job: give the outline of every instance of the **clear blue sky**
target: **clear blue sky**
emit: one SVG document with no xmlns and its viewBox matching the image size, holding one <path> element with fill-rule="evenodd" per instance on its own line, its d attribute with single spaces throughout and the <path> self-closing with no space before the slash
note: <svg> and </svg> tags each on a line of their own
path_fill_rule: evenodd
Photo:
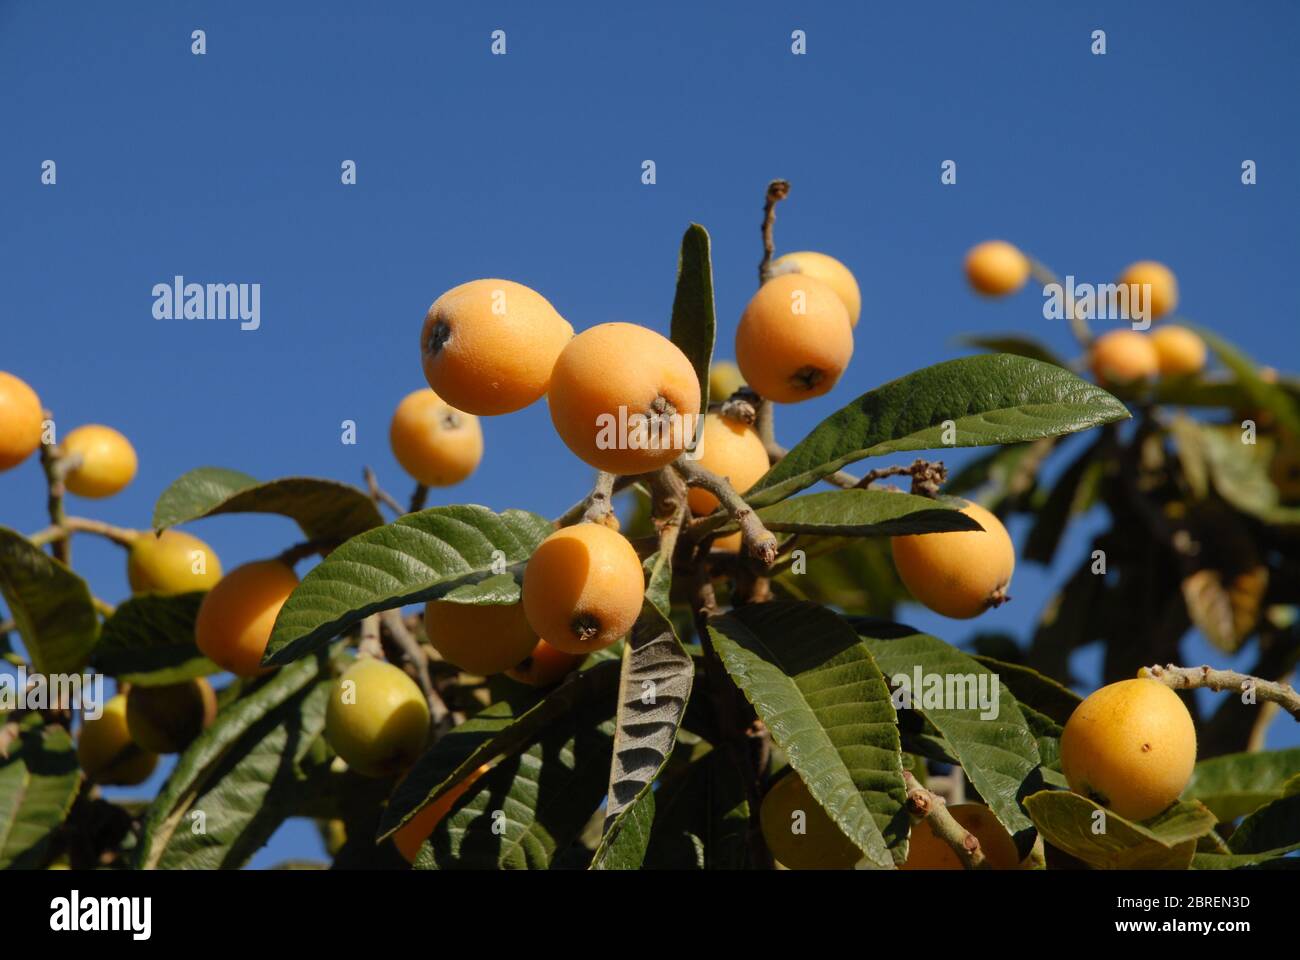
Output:
<svg viewBox="0 0 1300 960">
<path fill-rule="evenodd" d="M 475 4 L 42 3 L 0 0 L 0 248 L 6 301 L 0 366 L 29 380 L 65 430 L 88 421 L 126 430 L 140 453 L 140 477 L 110 502 L 72 501 L 72 511 L 145 527 L 158 494 L 182 471 L 213 463 L 267 478 L 307 473 L 358 482 L 365 463 L 401 498 L 410 490 L 387 448 L 387 419 L 403 393 L 422 385 L 416 339 L 426 307 L 442 290 L 472 277 L 501 276 L 535 286 L 578 328 L 618 319 L 667 330 L 678 240 L 688 221 L 712 232 L 721 356 L 728 356 L 737 317 L 754 289 L 762 190 L 777 175 L 794 183 L 777 223 L 779 249 L 823 249 L 855 270 L 865 297 L 852 367 L 833 395 L 779 413 L 780 437 L 789 443 L 852 396 L 903 373 L 962 353 L 957 335 L 1022 330 L 1069 351 L 1067 331 L 1042 319 L 1036 293 L 988 303 L 967 292 L 959 264 L 973 242 L 1002 236 L 1079 280 L 1105 282 L 1133 259 L 1160 258 L 1178 272 L 1186 315 L 1216 327 L 1256 356 L 1287 367 L 1299 359 L 1297 246 L 1300 188 L 1291 168 L 1300 146 L 1295 104 L 1298 7 L 1288 3 L 1033 3 L 849 4 L 845 3 Z M 484 423 L 487 451 L 479 473 L 445 499 L 556 513 L 581 495 L 591 474 L 554 436 L 544 404 Z M 262 329 L 242 333 L 235 322 L 154 320 L 150 288 L 178 273 L 193 281 L 262 283 Z M 297 535 L 288 520 L 220 517 L 193 526 L 230 566 L 276 552 Z M 0 523 L 31 531 L 44 521 L 42 476 L 35 461 L 0 476 Z M 978 629 L 1027 631 L 1059 573 L 1020 566 L 1015 602 L 980 619 Z M 128 593 L 118 548 L 81 539 L 74 560 L 98 594 L 115 601 Z M 312 828 L 294 824 L 255 859 L 260 866 L 316 850 Z M 954 641 L 977 629 L 911 609 L 907 620 Z M 1259 186 L 1240 185 L 1241 160 L 1258 162 Z M 939 185 L 940 162 L 958 161 L 958 185 Z M 490 31 L 507 31 L 508 55 L 489 55 Z M 1090 55 L 1090 32 L 1105 29 L 1109 54 Z M 790 54 L 791 30 L 807 31 L 808 55 Z M 40 185 L 41 162 L 57 161 L 58 186 Z M 358 185 L 340 185 L 341 161 L 357 161 Z M 342 420 L 358 422 L 359 444 L 340 443 Z M 193 29 L 207 31 L 207 55 L 189 53 Z M 657 185 L 640 183 L 643 160 L 657 162 Z M 1296 742 L 1293 729 L 1275 724 L 1272 745 Z M 1076 558 L 1087 542 L 1081 531 L 1061 551 Z M 1219 657 L 1193 641 L 1186 659 Z"/>
</svg>

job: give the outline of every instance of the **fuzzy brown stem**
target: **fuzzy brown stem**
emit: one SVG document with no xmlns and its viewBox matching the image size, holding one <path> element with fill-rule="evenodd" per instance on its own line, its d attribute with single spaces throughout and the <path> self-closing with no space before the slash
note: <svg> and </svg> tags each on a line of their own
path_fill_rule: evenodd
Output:
<svg viewBox="0 0 1300 960">
<path fill-rule="evenodd" d="M 1251 693 L 1256 701 L 1273 702 L 1289 712 L 1295 720 L 1300 720 L 1300 696 L 1290 684 L 1270 681 L 1229 670 L 1214 669 L 1206 665 L 1195 667 L 1182 667 L 1171 664 L 1162 666 L 1158 664 L 1138 670 L 1139 676 L 1158 680 L 1173 689 L 1207 688 L 1217 692 L 1227 690 L 1242 695 Z"/>
<path fill-rule="evenodd" d="M 775 205 L 788 196 L 790 185 L 788 181 L 777 179 L 770 182 L 765 193 L 764 216 L 761 229 L 764 252 L 759 268 L 760 286 L 770 278 L 770 268 L 775 249 L 774 242 Z"/>
<path fill-rule="evenodd" d="M 965 829 L 950 813 L 943 798 L 921 786 L 910 771 L 904 770 L 903 775 L 907 792 L 907 807 L 910 814 L 918 821 L 922 819 L 927 820 L 934 834 L 950 846 L 965 869 L 978 869 L 987 867 L 987 861 L 977 837 Z"/>
<path fill-rule="evenodd" d="M 763 524 L 753 509 L 747 504 L 726 479 L 707 470 L 694 461 L 681 458 L 673 464 L 689 485 L 706 489 L 717 498 L 729 515 L 738 525 L 751 555 L 764 566 L 770 566 L 776 557 L 778 547 L 776 538 Z"/>
</svg>

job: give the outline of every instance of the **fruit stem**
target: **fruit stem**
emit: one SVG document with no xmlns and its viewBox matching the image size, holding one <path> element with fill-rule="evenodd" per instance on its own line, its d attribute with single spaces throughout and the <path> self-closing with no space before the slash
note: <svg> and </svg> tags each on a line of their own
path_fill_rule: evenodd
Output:
<svg viewBox="0 0 1300 960">
<path fill-rule="evenodd" d="M 415 678 L 429 705 L 435 736 L 450 728 L 451 718 L 449 709 L 432 681 L 429 668 L 429 659 L 424 648 L 407 625 L 399 609 L 384 610 L 378 615 L 382 626 L 415 672 Z"/>
<path fill-rule="evenodd" d="M 903 770 L 903 777 L 907 794 L 907 810 L 917 821 L 927 819 L 933 832 L 952 848 L 965 869 L 987 868 L 988 864 L 977 837 L 964 828 L 948 811 L 946 801 L 940 796 L 921 786 L 911 771 Z"/>
<path fill-rule="evenodd" d="M 776 204 L 788 196 L 790 185 L 787 180 L 775 179 L 769 183 L 765 195 L 764 218 L 761 226 L 764 254 L 759 266 L 759 274 L 760 286 L 768 281 L 771 275 L 770 267 L 775 248 L 773 234 Z"/>
<path fill-rule="evenodd" d="M 696 462 L 683 457 L 674 462 L 673 466 L 683 477 L 688 485 L 706 489 L 718 499 L 731 518 L 737 523 L 751 555 L 765 567 L 770 566 L 776 557 L 778 547 L 776 538 L 763 524 L 755 512 L 732 487 L 728 480 L 705 469 Z"/>
<path fill-rule="evenodd" d="M 66 524 L 66 516 L 64 498 L 66 492 L 65 479 L 68 470 L 80 464 L 80 456 L 76 457 L 72 460 L 65 460 L 60 447 L 56 444 L 42 444 L 40 450 L 40 459 L 46 478 L 48 491 L 47 502 L 48 513 L 52 524 L 56 527 L 63 528 Z M 53 540 L 53 556 L 65 565 L 70 564 L 71 546 L 70 538 L 63 536 Z M 45 421 L 53 421 L 53 413 L 43 409 L 42 414 Z"/>
<path fill-rule="evenodd" d="M 584 519 L 592 504 L 592 498 L 600 487 L 604 474 L 598 474 L 595 489 L 580 501 L 572 506 L 554 521 L 554 525 L 559 528 L 573 525 Z M 620 475 L 613 477 L 612 486 L 609 492 L 609 497 L 631 485 L 639 479 L 640 475 Z"/>
<path fill-rule="evenodd" d="M 1270 681 L 1229 670 L 1214 669 L 1206 665 L 1198 667 L 1181 667 L 1171 664 L 1162 666 L 1158 664 L 1138 670 L 1138 677 L 1156 679 L 1175 690 L 1205 688 L 1218 692 L 1228 690 L 1243 696 L 1250 694 L 1252 702 L 1259 700 L 1276 703 L 1291 714 L 1294 719 L 1300 722 L 1300 694 L 1289 684 Z"/>
<path fill-rule="evenodd" d="M 1080 314 L 1076 304 L 1072 307 L 1068 318 L 1072 332 L 1080 346 L 1086 350 L 1090 348 L 1094 337 L 1085 317 Z M 1061 281 L 1057 275 L 1047 266 L 1033 257 L 1029 257 L 1032 277 L 1036 282 L 1044 286 L 1051 285 L 1060 285 Z"/>
<path fill-rule="evenodd" d="M 69 539 L 74 532 L 83 532 L 100 536 L 124 547 L 129 547 L 141 535 L 140 531 L 123 528 L 88 518 L 65 515 L 62 524 L 48 527 L 29 536 L 28 540 L 34 545 L 39 547 Z"/>
<path fill-rule="evenodd" d="M 421 483 L 417 483 L 411 495 L 408 512 L 415 513 L 423 510 L 427 501 L 429 490 L 427 486 Z"/>
<path fill-rule="evenodd" d="M 380 487 L 374 470 L 366 465 L 363 470 L 363 474 L 370 497 L 375 502 L 377 507 L 381 504 L 388 507 L 395 514 L 400 517 L 406 512 L 394 498 Z"/>
</svg>

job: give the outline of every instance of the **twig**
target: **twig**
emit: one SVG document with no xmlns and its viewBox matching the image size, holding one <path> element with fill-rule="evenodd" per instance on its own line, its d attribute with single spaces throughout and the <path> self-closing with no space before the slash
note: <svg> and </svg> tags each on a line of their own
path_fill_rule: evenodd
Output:
<svg viewBox="0 0 1300 960">
<path fill-rule="evenodd" d="M 770 566 L 776 557 L 778 546 L 776 537 L 765 527 L 755 512 L 735 490 L 727 480 L 703 468 L 696 462 L 683 457 L 674 462 L 673 466 L 682 474 L 688 485 L 706 489 L 716 497 L 730 516 L 739 526 L 743 539 L 753 557 L 765 566 Z"/>
<path fill-rule="evenodd" d="M 1071 306 L 1068 317 L 1072 333 L 1079 344 L 1085 349 L 1089 349 L 1094 339 L 1086 318 L 1077 310 L 1078 303 Z M 1043 285 L 1061 285 L 1061 281 L 1053 271 L 1044 264 L 1030 257 L 1031 275 L 1036 282 Z"/>
<path fill-rule="evenodd" d="M 950 846 L 966 870 L 987 867 L 987 861 L 977 837 L 965 829 L 950 813 L 943 798 L 921 786 L 910 771 L 904 769 L 903 774 L 907 796 L 907 807 L 910 814 L 918 820 L 927 820 L 934 834 Z"/>
<path fill-rule="evenodd" d="M 1244 697 L 1249 694 L 1254 700 L 1276 703 L 1300 722 L 1300 694 L 1289 684 L 1270 681 L 1229 670 L 1214 669 L 1206 665 L 1198 667 L 1181 667 L 1171 664 L 1162 666 L 1158 664 L 1138 670 L 1139 676 L 1158 680 L 1173 689 L 1207 688 L 1216 692 L 1227 690 L 1240 694 Z"/>
<path fill-rule="evenodd" d="M 60 447 L 56 444 L 41 444 L 40 451 L 40 459 L 45 475 L 48 489 L 47 508 L 51 523 L 57 527 L 63 527 L 66 522 L 64 499 L 66 492 L 65 478 L 68 471 L 80 465 L 81 458 L 79 454 L 71 458 L 64 458 Z M 67 537 L 62 537 L 53 541 L 53 553 L 55 558 L 66 565 L 70 563 L 71 543 Z M 43 420 L 50 421 L 54 418 L 50 410 L 42 410 Z"/>
<path fill-rule="evenodd" d="M 587 507 L 582 516 L 584 522 L 600 522 L 612 512 L 612 499 L 615 475 L 601 470 L 597 475 L 595 483 L 587 499 Z"/>
<path fill-rule="evenodd" d="M 760 286 L 770 278 L 770 266 L 775 249 L 774 245 L 773 230 L 776 204 L 788 196 L 790 185 L 788 181 L 777 179 L 770 182 L 765 195 L 764 216 L 762 224 L 762 234 L 764 254 L 759 267 Z"/>
<path fill-rule="evenodd" d="M 364 478 L 370 495 L 377 505 L 385 505 L 397 515 L 401 516 L 405 512 L 400 504 L 389 494 L 380 487 L 375 473 L 371 467 L 365 466 L 363 472 Z"/>
<path fill-rule="evenodd" d="M 301 560 L 313 554 L 320 552 L 330 545 L 327 541 L 317 540 L 309 540 L 294 545 L 286 549 L 275 558 L 279 562 L 287 566 L 293 567 Z"/>
<path fill-rule="evenodd" d="M 593 499 L 602 486 L 603 478 L 608 475 L 602 473 L 598 474 L 595 488 L 586 496 L 565 511 L 554 523 L 557 528 L 573 525 L 583 519 L 593 504 Z M 606 493 L 606 501 L 610 500 L 613 494 L 617 493 L 641 479 L 641 475 L 619 475 L 613 477 L 611 487 Z M 605 510 L 602 517 L 610 510 Z"/>
<path fill-rule="evenodd" d="M 869 488 L 875 481 L 891 476 L 908 476 L 912 478 L 911 491 L 913 495 L 926 496 L 933 499 L 937 497 L 941 486 L 947 479 L 947 470 L 942 462 L 918 459 L 908 466 L 895 466 L 876 468 L 869 471 L 856 483 L 857 488 Z"/>
<path fill-rule="evenodd" d="M 380 634 L 380 619 L 378 614 L 372 614 L 367 616 L 361 621 L 359 631 L 358 650 L 359 656 L 380 659 L 384 658 Z"/>
<path fill-rule="evenodd" d="M 50 526 L 29 536 L 28 540 L 36 546 L 40 547 L 69 538 L 72 533 L 82 532 L 100 536 L 124 547 L 130 547 L 141 534 L 140 531 L 119 527 L 93 519 L 74 516 L 65 516 L 62 524 Z"/>
<path fill-rule="evenodd" d="M 426 505 L 429 489 L 425 484 L 417 483 L 412 493 L 408 512 L 413 513 L 423 510 Z"/>
<path fill-rule="evenodd" d="M 652 495 L 653 520 L 657 531 L 657 548 L 660 556 L 667 556 L 671 560 L 676 549 L 680 534 L 688 514 L 687 486 L 681 475 L 666 468 L 652 474 L 649 481 Z"/>
<path fill-rule="evenodd" d="M 429 703 L 434 730 L 440 730 L 450 718 L 448 707 L 431 680 L 427 655 L 415 635 L 408 627 L 399 609 L 390 609 L 379 614 L 383 627 L 414 669 L 417 682 Z"/>
</svg>

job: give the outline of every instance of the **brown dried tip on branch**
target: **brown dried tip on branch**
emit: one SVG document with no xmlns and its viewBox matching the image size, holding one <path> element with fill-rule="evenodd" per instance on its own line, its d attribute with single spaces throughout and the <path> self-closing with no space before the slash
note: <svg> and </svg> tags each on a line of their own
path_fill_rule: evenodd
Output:
<svg viewBox="0 0 1300 960">
<path fill-rule="evenodd" d="M 754 426 L 758 418 L 758 411 L 762 401 L 756 393 L 747 387 L 741 387 L 721 404 L 719 414 L 728 419 Z"/>
<path fill-rule="evenodd" d="M 747 504 L 726 479 L 707 470 L 695 462 L 683 457 L 674 462 L 674 466 L 690 486 L 705 488 L 716 497 L 731 518 L 739 526 L 742 538 L 752 557 L 765 567 L 769 566 L 775 561 L 778 551 L 777 539 L 764 525 L 752 508 Z"/>
<path fill-rule="evenodd" d="M 766 192 L 762 230 L 764 254 L 759 267 L 760 286 L 770 278 L 770 266 L 774 252 L 773 228 L 775 217 L 775 205 L 788 196 L 790 188 L 789 181 L 778 179 L 770 182 Z"/>
<path fill-rule="evenodd" d="M 1139 677 L 1155 679 L 1174 689 L 1206 688 L 1216 692 L 1228 690 L 1245 697 L 1249 696 L 1249 702 L 1263 701 L 1276 703 L 1300 722 L 1300 694 L 1289 684 L 1270 681 L 1229 670 L 1214 669 L 1205 664 L 1199 667 L 1180 667 L 1173 664 L 1142 667 L 1138 672 Z"/>
<path fill-rule="evenodd" d="M 875 481 L 892 476 L 910 476 L 912 481 L 910 492 L 914 495 L 937 498 L 941 487 L 947 480 L 947 471 L 943 462 L 918 459 L 908 466 L 893 466 L 874 469 L 865 474 L 855 485 L 859 488 L 869 488 Z"/>
<path fill-rule="evenodd" d="M 966 869 L 977 869 L 986 868 L 988 863 L 977 837 L 964 828 L 949 812 L 945 801 L 942 797 L 922 787 L 910 771 L 904 770 L 903 775 L 907 792 L 907 810 L 917 820 L 927 820 L 934 834 L 948 844 Z"/>
</svg>

